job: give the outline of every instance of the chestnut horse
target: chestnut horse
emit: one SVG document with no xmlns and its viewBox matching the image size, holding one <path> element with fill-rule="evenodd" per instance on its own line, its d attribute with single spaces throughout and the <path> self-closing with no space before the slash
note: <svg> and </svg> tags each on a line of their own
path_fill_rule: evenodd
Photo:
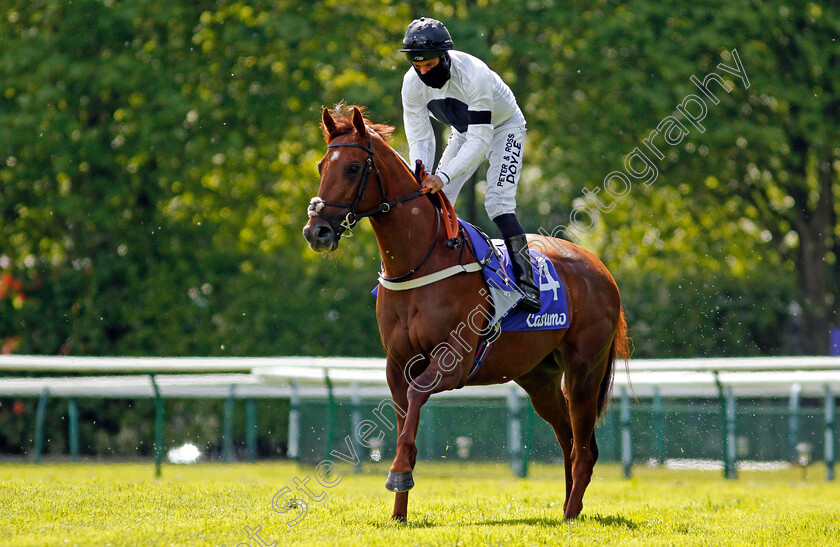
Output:
<svg viewBox="0 0 840 547">
<path fill-rule="evenodd" d="M 432 394 L 469 385 L 499 384 L 514 381 L 526 390 L 537 413 L 552 426 L 563 452 L 566 478 L 565 519 L 577 518 L 582 509 L 582 500 L 599 453 L 594 434 L 595 423 L 609 401 L 615 358 L 629 358 L 625 321 L 616 282 L 601 261 L 591 253 L 565 240 L 529 235 L 529 245 L 546 253 L 563 282 L 569 307 L 568 329 L 501 333 L 478 373 L 468 379 L 479 335 L 489 319 L 486 313 L 470 315 L 470 328 L 464 328 L 470 311 L 486 309 L 486 286 L 481 274 L 471 269 L 410 290 L 390 290 L 380 285 L 375 307 L 382 342 L 387 356 L 387 380 L 397 412 L 398 442 L 386 487 L 396 493 L 392 519 L 405 521 L 417 452 L 416 441 L 421 408 Z M 439 209 L 424 194 L 406 162 L 386 143 L 394 128 L 366 121 L 360 108 L 338 105 L 334 111 L 323 109 L 322 129 L 329 148 L 318 166 L 320 177 L 319 195 L 311 200 L 303 234 L 314 252 L 331 252 L 337 248 L 342 234 L 362 218 L 369 217 L 380 249 L 385 280 L 410 280 L 476 261 L 467 251 L 447 246 Z M 452 355 L 462 347 L 465 355 Z"/>
</svg>

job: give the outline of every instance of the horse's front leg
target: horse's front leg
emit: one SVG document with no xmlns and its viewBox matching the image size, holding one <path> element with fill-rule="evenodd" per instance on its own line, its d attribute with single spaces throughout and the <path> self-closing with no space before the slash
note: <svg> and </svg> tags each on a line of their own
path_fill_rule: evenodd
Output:
<svg viewBox="0 0 840 547">
<path fill-rule="evenodd" d="M 407 410 L 403 426 L 398 432 L 397 447 L 394 461 L 391 467 L 386 485 L 386 489 L 397 492 L 406 492 L 414 486 L 412 471 L 416 463 L 417 448 L 416 443 L 416 438 L 419 427 L 420 410 L 430 396 L 429 392 L 419 390 L 412 385 L 408 387 L 406 395 L 407 401 Z"/>
<path fill-rule="evenodd" d="M 398 440 L 405 428 L 405 419 L 407 414 L 408 404 L 407 390 L 409 385 L 403 374 L 402 367 L 389 357 L 387 361 L 386 376 L 395 406 Z M 389 473 L 389 480 L 386 484 L 386 489 L 396 492 L 394 508 L 392 515 L 392 520 L 405 521 L 407 517 L 408 489 L 401 491 L 397 491 L 391 487 L 390 481 L 391 475 L 395 468 L 397 458 L 391 467 L 391 473 Z"/>
<path fill-rule="evenodd" d="M 430 365 L 409 384 L 410 372 L 399 371 L 404 376 L 403 381 L 407 387 L 405 391 L 405 399 L 407 403 L 406 414 L 398 431 L 397 449 L 394 461 L 389 472 L 386 488 L 397 493 L 392 519 L 405 520 L 407 516 L 407 493 L 414 485 L 412 472 L 415 466 L 417 453 L 416 438 L 419 426 L 420 412 L 422 407 L 433 393 L 456 388 L 460 383 L 463 369 L 461 365 L 447 367 L 448 362 L 443 364 L 434 358 Z M 389 385 L 391 382 L 391 374 L 389 366 Z M 395 391 L 392 383 L 392 395 Z"/>
</svg>

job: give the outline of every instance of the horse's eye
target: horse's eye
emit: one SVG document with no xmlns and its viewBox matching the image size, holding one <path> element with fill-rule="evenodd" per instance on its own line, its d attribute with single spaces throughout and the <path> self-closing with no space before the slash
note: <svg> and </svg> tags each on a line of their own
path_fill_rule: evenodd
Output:
<svg viewBox="0 0 840 547">
<path fill-rule="evenodd" d="M 353 176 L 359 173 L 361 169 L 361 164 L 357 162 L 352 162 L 347 168 L 347 175 L 349 176 Z"/>
</svg>

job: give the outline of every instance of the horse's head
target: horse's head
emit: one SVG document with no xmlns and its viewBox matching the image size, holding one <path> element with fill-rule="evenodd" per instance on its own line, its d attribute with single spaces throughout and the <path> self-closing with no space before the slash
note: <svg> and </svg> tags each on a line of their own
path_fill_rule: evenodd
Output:
<svg viewBox="0 0 840 547">
<path fill-rule="evenodd" d="M 312 250 L 319 252 L 331 252 L 337 248 L 340 238 L 346 230 L 352 236 L 352 228 L 359 219 L 388 210 L 381 207 L 386 200 L 381 174 L 374 161 L 374 148 L 392 133 L 393 128 L 385 125 L 371 125 L 358 107 L 339 105 L 332 112 L 325 108 L 322 115 L 322 129 L 328 146 L 327 152 L 318 165 L 320 176 L 320 185 L 317 197 L 312 198 L 308 210 L 309 220 L 302 231 Z"/>
</svg>

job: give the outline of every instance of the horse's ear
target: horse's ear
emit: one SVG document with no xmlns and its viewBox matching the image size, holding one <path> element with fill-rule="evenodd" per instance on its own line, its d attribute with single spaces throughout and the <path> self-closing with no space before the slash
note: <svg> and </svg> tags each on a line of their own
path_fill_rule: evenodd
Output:
<svg viewBox="0 0 840 547">
<path fill-rule="evenodd" d="M 323 128 L 325 139 L 329 142 L 333 138 L 337 131 L 337 128 L 335 122 L 332 117 L 327 108 L 324 108 L 322 114 L 322 120 Z"/>
<path fill-rule="evenodd" d="M 367 128 L 365 124 L 364 118 L 359 108 L 354 106 L 352 119 L 353 125 L 359 135 L 363 140 L 367 140 L 368 136 Z"/>
</svg>

